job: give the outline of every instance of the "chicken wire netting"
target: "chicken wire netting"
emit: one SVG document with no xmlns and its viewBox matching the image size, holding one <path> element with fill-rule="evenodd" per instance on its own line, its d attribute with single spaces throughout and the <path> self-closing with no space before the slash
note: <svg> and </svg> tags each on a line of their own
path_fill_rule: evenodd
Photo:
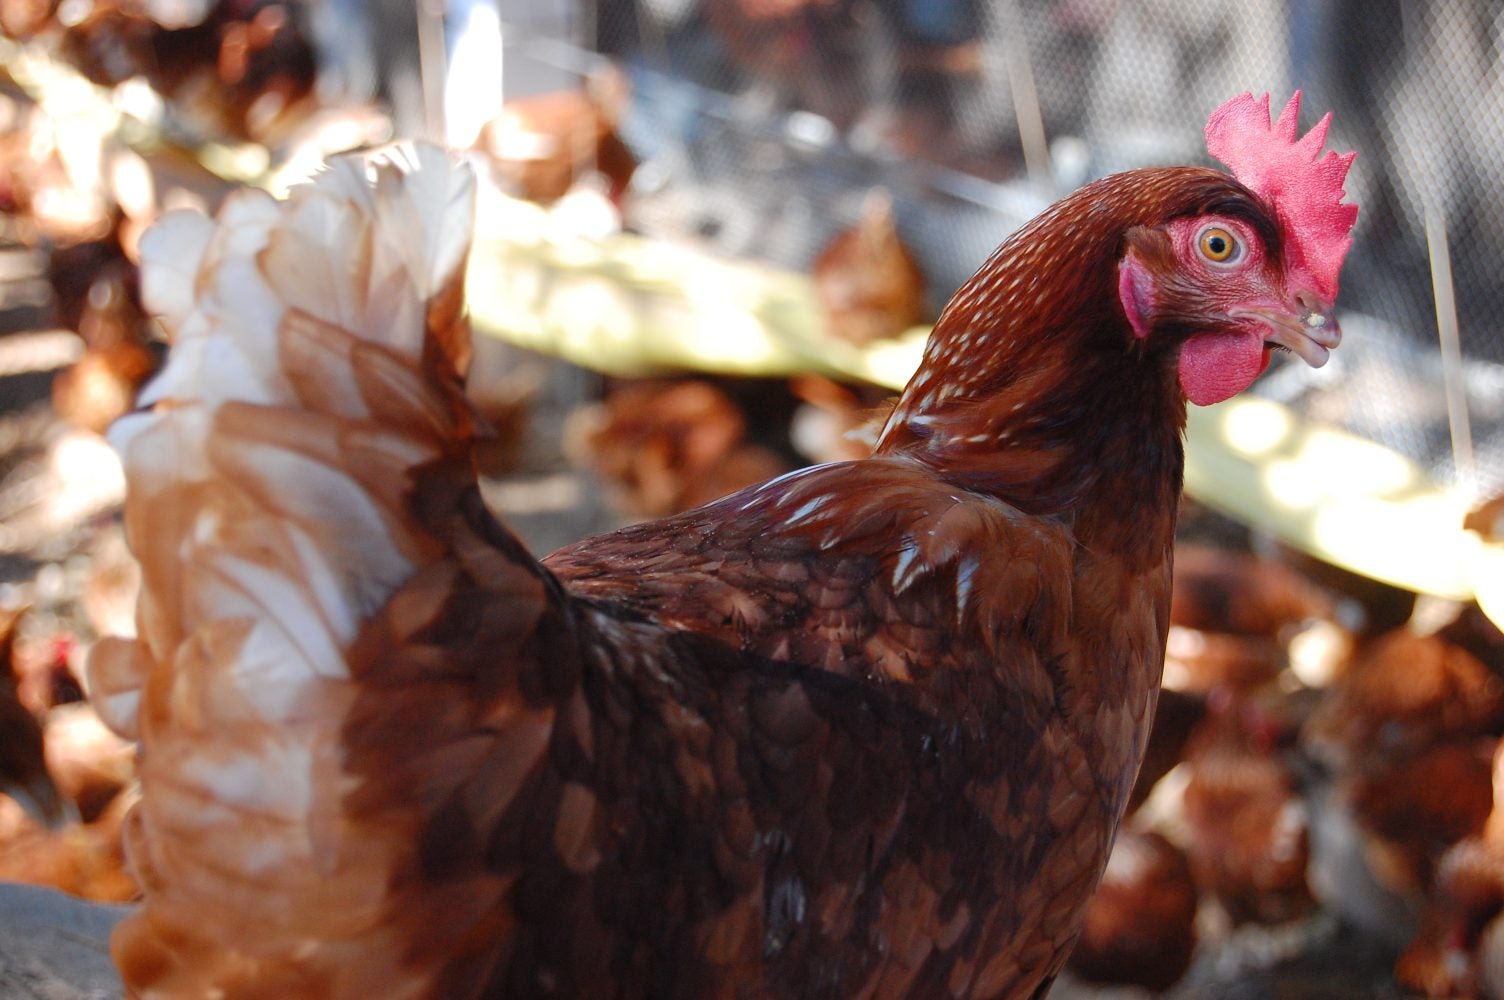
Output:
<svg viewBox="0 0 1504 1000">
<path fill-rule="evenodd" d="M 1007 233 L 1061 194 L 1098 175 L 1143 164 L 1208 162 L 1199 129 L 1211 109 L 1239 91 L 1272 92 L 1277 107 L 1296 86 L 1305 92 L 1303 128 L 1325 108 L 1336 112 L 1330 146 L 1360 150 L 1347 190 L 1362 209 L 1342 294 L 1345 346 L 1322 371 L 1278 361 L 1256 391 L 1384 444 L 1420 463 L 1438 480 L 1476 494 L 1496 492 L 1504 479 L 1504 164 L 1504 4 L 1475 0 L 1426 3 L 1299 0 L 1209 4 L 1194 0 L 611 0 L 541 8 L 521 0 L 500 0 L 508 94 L 607 56 L 628 72 L 634 95 L 620 132 L 642 164 L 633 185 L 631 220 L 648 235 L 702 239 L 721 252 L 805 269 L 826 241 L 856 218 L 866 191 L 880 185 L 892 192 L 899 227 L 930 278 L 932 305 L 939 306 Z M 1447 234 L 1464 363 L 1446 371 L 1439 345 L 1427 224 Z M 1454 438 L 1448 418 L 1448 381 L 1466 398 L 1470 426 Z"/>
</svg>

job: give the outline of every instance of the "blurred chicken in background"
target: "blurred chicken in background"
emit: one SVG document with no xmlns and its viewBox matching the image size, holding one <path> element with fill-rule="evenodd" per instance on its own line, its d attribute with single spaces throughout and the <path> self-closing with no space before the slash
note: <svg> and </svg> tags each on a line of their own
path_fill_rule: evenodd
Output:
<svg viewBox="0 0 1504 1000">
<path fill-rule="evenodd" d="M 1146 832 L 1130 821 L 1120 830 L 1097 893 L 1088 908 L 1081 935 L 1066 967 L 1079 978 L 1091 982 L 1139 986 L 1152 991 L 1165 991 L 1181 979 L 1189 968 L 1197 943 L 1196 918 L 1199 894 L 1184 852 L 1159 833 Z"/>
<path fill-rule="evenodd" d="M 582 88 L 558 90 L 507 100 L 498 117 L 482 126 L 475 143 L 490 159 L 504 188 L 517 196 L 547 204 L 564 197 L 582 178 L 599 177 L 604 195 L 620 210 L 637 161 L 615 130 L 629 98 L 629 85 L 624 73 L 606 64 L 584 78 Z"/>
<path fill-rule="evenodd" d="M 1303 747 L 1311 756 L 1332 768 L 1358 767 L 1380 754 L 1412 754 L 1445 740 L 1468 740 L 1494 732 L 1504 725 L 1504 681 L 1475 656 L 1438 635 L 1419 635 L 1406 628 L 1388 633 L 1360 649 L 1352 663 L 1315 709 L 1302 734 Z"/>
<path fill-rule="evenodd" d="M 1129 800 L 1129 816 L 1137 811 L 1153 792 L 1157 784 L 1183 761 L 1188 744 L 1208 712 L 1206 696 L 1164 687 L 1161 692 L 1143 763 Z"/>
<path fill-rule="evenodd" d="M 66 646 L 43 652 L 43 661 L 23 667 L 18 630 L 25 611 L 0 612 L 0 790 L 10 799 L 0 799 L 0 880 L 43 885 L 97 901 L 124 901 L 137 896 L 136 882 L 127 872 L 120 824 L 133 799 L 126 789 L 134 782 L 134 747 L 104 728 L 92 707 L 78 700 L 77 687 L 32 685 L 27 699 L 21 682 L 28 678 L 50 682 L 66 674 Z"/>
<path fill-rule="evenodd" d="M 623 384 L 608 393 L 604 403 L 575 413 L 568 434 L 570 450 L 577 462 L 590 468 L 605 481 L 623 509 L 638 517 L 657 517 L 686 510 L 787 471 L 788 465 L 769 449 L 747 442 L 747 419 L 734 401 L 712 383 L 702 380 Z"/>
<path fill-rule="evenodd" d="M 861 16 L 872 11 L 852 0 L 705 0 L 700 13 L 723 45 L 726 56 L 756 89 L 777 95 L 779 104 L 811 112 L 832 122 L 839 131 L 855 123 L 866 101 L 860 71 L 864 49 Z"/>
<path fill-rule="evenodd" d="M 67 819 L 70 810 L 59 793 L 46 766 L 42 728 L 35 714 L 20 701 L 14 660 L 18 625 L 26 610 L 0 612 L 0 790 L 21 805 L 35 821 L 49 827 L 61 826 Z"/>
<path fill-rule="evenodd" d="M 1396 965 L 1396 977 L 1402 984 L 1429 997 L 1497 998 L 1504 995 L 1504 872 L 1504 742 L 1494 752 L 1492 783 L 1492 808 L 1481 833 L 1460 840 L 1441 855 L 1416 935 Z"/>
<path fill-rule="evenodd" d="M 1322 698 L 1303 727 L 1300 744 L 1308 772 L 1303 779 L 1314 822 L 1311 883 L 1324 905 L 1399 948 L 1412 936 L 1440 856 L 1456 841 L 1480 833 L 1493 803 L 1489 760 L 1495 736 L 1504 722 L 1504 681 L 1475 656 L 1437 635 L 1420 635 L 1407 628 L 1391 632 L 1362 647 L 1348 669 Z"/>
<path fill-rule="evenodd" d="M 1250 555 L 1202 545 L 1178 544 L 1170 614 L 1172 627 L 1167 649 L 1166 686 L 1205 694 L 1225 684 L 1237 689 L 1254 689 L 1274 679 L 1289 663 L 1287 647 L 1294 634 L 1306 623 L 1333 618 L 1333 600 L 1299 574 L 1275 562 Z"/>
<path fill-rule="evenodd" d="M 48 887 L 96 902 L 125 902 L 139 897 L 137 882 L 128 872 L 122 841 L 122 823 L 135 797 L 129 793 L 117 795 L 106 809 L 90 823 L 73 823 L 58 829 L 46 829 L 4 807 L 10 804 L 0 800 L 0 882 L 15 882 Z"/>
<path fill-rule="evenodd" d="M 1222 687 L 1211 698 L 1211 709 L 1188 743 L 1185 756 L 1186 777 L 1183 804 L 1188 856 L 1198 884 L 1216 901 L 1233 925 L 1249 922 L 1275 924 L 1308 915 L 1316 906 L 1306 880 L 1309 847 L 1308 813 L 1284 754 L 1293 742 L 1299 719 L 1290 717 L 1293 706 L 1280 697 L 1277 689 L 1267 688 L 1250 695 Z"/>
<path fill-rule="evenodd" d="M 132 3 L 113 0 L 85 0 L 82 4 L 56 7 L 41 18 L 28 18 L 28 33 L 48 41 L 62 57 L 95 83 L 109 88 L 138 76 L 172 105 L 185 124 L 211 138 L 274 142 L 285 136 L 312 109 L 317 59 L 305 20 L 305 4 L 275 0 L 217 0 L 201 3 Z"/>
<path fill-rule="evenodd" d="M 105 239 L 55 248 L 47 269 L 55 297 L 55 310 L 60 324 L 77 332 L 85 345 L 81 358 L 53 379 L 52 394 L 55 413 L 77 426 L 99 434 L 133 406 L 136 392 L 158 368 L 159 352 L 151 347 L 148 322 L 138 298 L 136 264 L 127 257 L 121 238 L 124 215 L 117 215 L 115 224 Z"/>
<path fill-rule="evenodd" d="M 839 233 L 817 256 L 811 268 L 817 295 L 825 317 L 827 333 L 839 339 L 859 346 L 895 336 L 919 324 L 925 316 L 926 281 L 912 253 L 904 244 L 897 229 L 891 195 L 876 188 L 866 196 L 857 224 Z"/>
</svg>

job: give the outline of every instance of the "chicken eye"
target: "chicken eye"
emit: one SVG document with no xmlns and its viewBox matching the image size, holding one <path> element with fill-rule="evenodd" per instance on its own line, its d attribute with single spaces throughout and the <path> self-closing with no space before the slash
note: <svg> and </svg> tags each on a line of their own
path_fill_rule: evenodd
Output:
<svg viewBox="0 0 1504 1000">
<path fill-rule="evenodd" d="M 1198 238 L 1198 248 L 1205 258 L 1214 263 L 1225 264 L 1234 262 L 1241 256 L 1242 246 L 1237 237 L 1227 229 L 1219 226 L 1210 226 L 1201 231 Z"/>
</svg>

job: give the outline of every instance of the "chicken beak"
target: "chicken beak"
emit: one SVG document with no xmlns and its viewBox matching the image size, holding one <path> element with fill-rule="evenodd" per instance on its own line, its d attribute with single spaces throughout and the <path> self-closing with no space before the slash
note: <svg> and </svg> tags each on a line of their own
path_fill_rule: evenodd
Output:
<svg viewBox="0 0 1504 1000">
<path fill-rule="evenodd" d="M 1256 320 L 1267 327 L 1266 343 L 1287 348 L 1313 368 L 1319 368 L 1327 362 L 1331 350 L 1340 345 L 1341 331 L 1331 307 L 1327 306 L 1308 293 L 1297 294 L 1295 306 L 1281 308 L 1247 307 L 1231 310 L 1234 316 Z"/>
</svg>

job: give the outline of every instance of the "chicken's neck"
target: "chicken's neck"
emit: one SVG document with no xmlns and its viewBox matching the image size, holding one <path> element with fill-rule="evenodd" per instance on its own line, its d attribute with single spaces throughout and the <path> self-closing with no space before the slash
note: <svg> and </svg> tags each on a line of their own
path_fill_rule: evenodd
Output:
<svg viewBox="0 0 1504 1000">
<path fill-rule="evenodd" d="M 1058 516 L 1071 522 L 1078 540 L 1098 550 L 1113 550 L 1139 566 L 1162 561 L 1173 530 L 1182 481 L 1185 404 L 1163 359 L 1089 347 L 1092 340 L 1123 343 L 1123 339 L 1061 336 L 1019 338 L 1010 349 L 987 351 L 987 362 L 959 361 L 964 374 L 946 374 L 947 361 L 976 353 L 960 334 L 941 328 L 927 352 L 925 369 L 910 383 L 883 431 L 877 453 L 902 454 L 920 461 L 948 482 L 969 490 L 992 495 L 1030 514 Z"/>
</svg>

